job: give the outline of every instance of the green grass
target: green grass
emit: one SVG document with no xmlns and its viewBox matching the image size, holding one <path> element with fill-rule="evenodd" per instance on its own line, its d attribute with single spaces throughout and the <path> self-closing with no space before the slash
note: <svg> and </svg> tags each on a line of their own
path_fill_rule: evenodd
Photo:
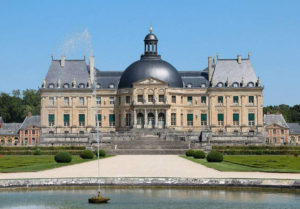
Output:
<svg viewBox="0 0 300 209">
<path fill-rule="evenodd" d="M 0 157 L 0 172 L 4 173 L 13 172 L 31 172 L 44 170 L 49 169 L 56 168 L 64 166 L 76 164 L 93 160 L 97 159 L 96 158 L 92 159 L 81 159 L 79 156 L 75 155 L 72 156 L 72 161 L 69 163 L 56 163 L 54 159 L 54 155 L 6 155 Z"/>
<path fill-rule="evenodd" d="M 195 159 L 192 157 L 181 156 L 184 158 L 203 165 L 207 167 L 215 169 L 221 171 L 240 171 L 244 172 L 249 171 L 272 172 L 285 173 L 296 173 L 300 172 L 300 157 L 289 156 L 281 155 L 224 155 L 224 161 L 219 163 L 209 163 L 204 159 Z"/>
</svg>

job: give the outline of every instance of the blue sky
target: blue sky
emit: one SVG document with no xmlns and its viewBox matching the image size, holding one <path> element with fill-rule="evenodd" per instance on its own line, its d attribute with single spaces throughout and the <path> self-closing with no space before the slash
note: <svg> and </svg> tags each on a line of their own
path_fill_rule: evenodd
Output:
<svg viewBox="0 0 300 209">
<path fill-rule="evenodd" d="M 84 53 L 94 55 L 97 68 L 101 70 L 123 70 L 134 61 L 138 59 L 143 51 L 143 39 L 151 25 L 159 40 L 159 52 L 165 60 L 171 63 L 179 70 L 201 70 L 207 66 L 207 57 L 219 53 L 220 58 L 235 58 L 238 53 L 245 58 L 250 50 L 252 63 L 257 74 L 261 79 L 264 86 L 264 105 L 275 105 L 284 103 L 290 105 L 299 104 L 300 52 L 300 17 L 299 13 L 300 1 L 252 0 L 246 1 L 217 0 L 213 1 L 188 0 L 182 1 L 161 0 L 95 1 L 49 1 L 6 1 L 2 0 L 0 10 L 0 92 L 10 92 L 14 89 L 38 88 L 46 75 L 51 59 L 51 53 L 58 59 L 62 53 L 69 58 L 82 58 Z"/>
</svg>

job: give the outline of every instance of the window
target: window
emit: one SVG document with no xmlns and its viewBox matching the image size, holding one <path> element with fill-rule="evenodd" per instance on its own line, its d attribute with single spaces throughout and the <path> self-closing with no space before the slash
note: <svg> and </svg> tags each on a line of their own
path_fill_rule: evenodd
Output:
<svg viewBox="0 0 300 209">
<path fill-rule="evenodd" d="M 223 104 L 223 96 L 218 96 L 218 102 L 219 104 Z"/>
<path fill-rule="evenodd" d="M 236 81 L 235 84 L 234 82 L 232 86 L 236 88 L 237 87 L 239 87 L 239 85 Z"/>
<path fill-rule="evenodd" d="M 239 97 L 238 96 L 234 96 L 233 99 L 233 103 L 238 104 Z"/>
<path fill-rule="evenodd" d="M 176 124 L 176 113 L 171 113 L 171 125 L 175 126 Z"/>
<path fill-rule="evenodd" d="M 193 114 L 187 114 L 187 124 L 188 126 L 192 126 L 193 124 Z"/>
<path fill-rule="evenodd" d="M 224 114 L 218 114 L 218 125 L 224 125 Z"/>
<path fill-rule="evenodd" d="M 80 98 L 80 105 L 84 105 L 84 97 L 80 97 L 79 100 Z"/>
<path fill-rule="evenodd" d="M 82 83 L 80 83 L 78 87 L 80 88 L 84 88 L 86 86 Z"/>
<path fill-rule="evenodd" d="M 152 104 L 153 100 L 153 95 L 148 95 L 148 102 L 151 102 Z"/>
<path fill-rule="evenodd" d="M 206 126 L 207 124 L 207 114 L 201 114 L 201 125 L 202 125 Z"/>
<path fill-rule="evenodd" d="M 192 96 L 188 96 L 187 99 L 188 104 L 192 104 L 193 99 Z"/>
<path fill-rule="evenodd" d="M 35 130 L 32 130 L 32 134 L 34 135 L 35 134 Z"/>
<path fill-rule="evenodd" d="M 172 96 L 172 103 L 176 103 L 176 96 Z"/>
<path fill-rule="evenodd" d="M 97 105 L 101 104 L 101 97 L 96 97 L 96 104 L 99 104 Z"/>
<path fill-rule="evenodd" d="M 249 96 L 249 103 L 252 103 L 253 105 L 254 101 L 254 96 Z"/>
<path fill-rule="evenodd" d="M 249 126 L 254 126 L 255 124 L 255 120 L 254 122 L 255 116 L 253 113 L 249 113 L 248 116 L 248 120 Z"/>
<path fill-rule="evenodd" d="M 35 144 L 36 142 L 35 138 L 32 138 L 31 143 L 31 144 Z"/>
<path fill-rule="evenodd" d="M 114 84 L 109 84 L 109 88 L 113 89 L 115 86 Z"/>
<path fill-rule="evenodd" d="M 48 88 L 49 87 L 50 88 L 54 88 L 55 85 L 53 84 L 49 84 Z"/>
<path fill-rule="evenodd" d="M 102 115 L 100 114 L 96 114 L 96 126 L 102 126 Z"/>
<path fill-rule="evenodd" d="M 55 117 L 54 114 L 49 114 L 48 117 L 49 126 L 51 127 L 54 126 Z"/>
<path fill-rule="evenodd" d="M 234 113 L 233 116 L 233 125 L 238 126 L 239 124 L 239 114 L 238 113 Z"/>
<path fill-rule="evenodd" d="M 281 143 L 284 143 L 284 137 L 281 137 L 280 139 Z"/>
<path fill-rule="evenodd" d="M 64 131 L 65 134 L 69 134 L 69 131 Z"/>
<path fill-rule="evenodd" d="M 110 100 L 110 104 L 114 104 L 114 99 L 115 101 L 114 97 L 110 97 L 109 100 Z"/>
<path fill-rule="evenodd" d="M 54 105 L 54 97 L 49 97 L 49 103 L 50 105 Z"/>
<path fill-rule="evenodd" d="M 63 88 L 69 88 L 69 84 L 67 83 L 66 82 L 63 86 Z"/>
<path fill-rule="evenodd" d="M 131 124 L 131 114 L 130 113 L 126 113 L 126 126 L 130 126 Z"/>
<path fill-rule="evenodd" d="M 249 87 L 254 87 L 254 83 L 252 82 L 250 82 L 246 85 Z"/>
<path fill-rule="evenodd" d="M 126 96 L 126 104 L 130 104 L 131 103 L 131 99 L 130 96 Z"/>
<path fill-rule="evenodd" d="M 164 102 L 164 95 L 159 95 L 159 102 Z"/>
<path fill-rule="evenodd" d="M 221 82 L 220 81 L 217 85 L 217 87 L 223 87 L 223 83 Z"/>
<path fill-rule="evenodd" d="M 273 129 L 273 134 L 276 134 L 276 129 Z"/>
<path fill-rule="evenodd" d="M 69 97 L 64 97 L 64 103 L 65 105 L 69 105 Z"/>
<path fill-rule="evenodd" d="M 201 96 L 201 102 L 202 104 L 206 104 L 206 96 Z"/>
<path fill-rule="evenodd" d="M 79 126 L 81 127 L 85 126 L 85 114 L 79 114 Z"/>
<path fill-rule="evenodd" d="M 25 138 L 24 140 L 25 144 L 28 144 L 28 138 Z"/>
<path fill-rule="evenodd" d="M 236 135 L 238 135 L 238 130 L 234 130 L 233 134 L 234 133 Z"/>
<path fill-rule="evenodd" d="M 27 135 L 28 134 L 28 130 L 25 130 L 25 134 Z"/>
<path fill-rule="evenodd" d="M 192 88 L 192 84 L 190 83 L 188 83 L 187 86 L 187 88 Z"/>
<path fill-rule="evenodd" d="M 282 128 L 281 130 L 281 134 L 283 135 L 284 134 L 284 130 Z"/>
<path fill-rule="evenodd" d="M 201 88 L 205 88 L 206 86 L 206 84 L 201 84 Z"/>
<path fill-rule="evenodd" d="M 266 138 L 266 143 L 270 143 L 270 139 L 268 138 Z"/>
<path fill-rule="evenodd" d="M 276 143 L 277 139 L 276 141 L 276 137 L 273 137 L 273 143 Z"/>
<path fill-rule="evenodd" d="M 113 114 L 109 114 L 109 125 L 111 126 L 115 126 L 115 115 Z"/>
<path fill-rule="evenodd" d="M 84 134 L 84 131 L 79 131 L 79 134 L 82 135 Z"/>
<path fill-rule="evenodd" d="M 143 100 L 143 95 L 138 95 L 138 102 L 141 102 L 142 104 Z"/>
<path fill-rule="evenodd" d="M 102 87 L 101 86 L 98 82 L 96 85 L 97 90 L 98 89 Z"/>
<path fill-rule="evenodd" d="M 64 114 L 64 126 L 67 127 L 70 125 L 70 115 L 68 114 Z"/>
</svg>

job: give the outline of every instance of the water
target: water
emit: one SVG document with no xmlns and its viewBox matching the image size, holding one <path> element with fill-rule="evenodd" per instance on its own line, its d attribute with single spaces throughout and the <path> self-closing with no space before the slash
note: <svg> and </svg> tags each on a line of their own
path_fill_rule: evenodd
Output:
<svg viewBox="0 0 300 209">
<path fill-rule="evenodd" d="M 31 191 L 0 191 L 0 208 L 19 209 L 49 208 L 60 209 L 68 209 L 85 208 L 90 209 L 94 208 L 115 209 L 156 209 L 160 208 L 169 209 L 194 209 L 199 208 L 212 209 L 210 208 L 219 209 L 245 209 L 249 208 L 254 209 L 264 209 L 268 208 L 272 209 L 291 208 L 300 208 L 300 193 L 285 193 L 266 191 L 252 191 L 234 190 L 236 191 L 218 189 L 214 190 L 210 189 L 194 189 L 190 188 L 186 189 L 170 188 L 136 188 L 128 189 L 104 188 L 102 190 L 103 196 L 111 198 L 111 203 L 99 205 L 88 204 L 88 198 L 95 195 L 95 189 L 67 189 L 61 190 Z"/>
</svg>

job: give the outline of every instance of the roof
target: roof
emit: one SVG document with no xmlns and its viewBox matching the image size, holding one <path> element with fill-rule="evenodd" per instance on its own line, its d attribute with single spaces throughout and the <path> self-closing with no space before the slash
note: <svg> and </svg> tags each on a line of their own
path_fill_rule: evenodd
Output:
<svg viewBox="0 0 300 209">
<path fill-rule="evenodd" d="M 28 128 L 29 127 L 35 126 L 36 127 L 40 127 L 40 116 L 33 116 L 29 117 L 27 116 L 22 124 L 20 128 L 21 129 L 23 130 Z"/>
<path fill-rule="evenodd" d="M 284 118 L 282 115 L 283 114 L 264 114 L 264 122 L 265 126 L 269 126 L 274 124 L 278 125 L 282 127 L 289 128 L 289 127 Z"/>
<path fill-rule="evenodd" d="M 179 73 L 183 81 L 184 88 L 201 88 L 208 87 L 209 85 L 208 78 L 208 74 L 206 70 L 202 70 L 204 71 L 179 71 Z M 192 86 L 188 87 L 189 83 Z"/>
<path fill-rule="evenodd" d="M 244 86 L 246 86 L 250 83 L 253 83 L 255 87 L 258 80 L 255 73 L 251 63 L 250 59 L 242 59 L 240 64 L 239 64 L 237 59 L 218 59 L 213 72 L 212 81 L 214 86 L 218 86 L 219 83 L 225 84 L 228 78 L 229 84 L 228 86 L 233 86 L 231 85 L 238 82 L 239 86 L 244 78 Z"/>
<path fill-rule="evenodd" d="M 123 72 L 121 71 L 100 71 L 96 69 L 96 82 L 99 86 L 100 84 L 99 88 L 107 89 L 107 88 L 111 89 L 110 87 L 112 87 L 111 85 L 112 83 L 114 88 L 112 88 L 112 89 L 116 89 L 118 86 L 120 79 L 121 76 Z"/>
<path fill-rule="evenodd" d="M 288 125 L 290 129 L 290 134 L 300 134 L 300 124 L 298 123 L 288 123 Z"/>
<path fill-rule="evenodd" d="M 18 135 L 18 132 L 21 126 L 21 123 L 3 123 L 1 128 L 0 129 L 0 135 Z"/>
</svg>

